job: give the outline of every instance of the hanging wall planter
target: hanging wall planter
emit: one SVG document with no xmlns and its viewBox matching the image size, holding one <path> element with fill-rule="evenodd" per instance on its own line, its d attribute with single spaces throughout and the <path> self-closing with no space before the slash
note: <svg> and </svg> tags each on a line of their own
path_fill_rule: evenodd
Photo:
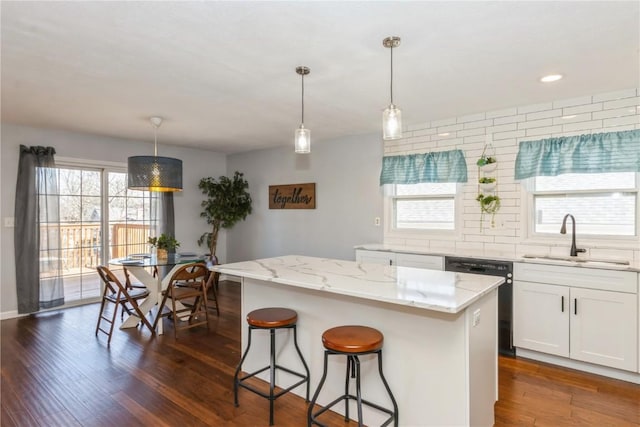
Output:
<svg viewBox="0 0 640 427">
<path fill-rule="evenodd" d="M 477 196 L 476 200 L 480 203 L 481 211 L 481 230 L 482 228 L 482 224 L 484 221 L 484 214 L 491 214 L 491 227 L 495 227 L 495 215 L 498 211 L 501 204 L 499 195 L 485 195 L 481 193 Z"/>
<path fill-rule="evenodd" d="M 491 214 L 491 228 L 495 227 L 495 215 L 498 211 L 500 207 L 500 197 L 496 194 L 497 188 L 497 179 L 493 173 L 497 167 L 497 161 L 495 155 L 495 149 L 491 143 L 491 135 L 487 135 L 487 142 L 480 157 L 476 163 L 478 167 L 478 195 L 476 198 L 480 205 L 481 210 L 480 229 L 482 232 L 484 221 L 484 214 Z M 492 154 L 487 154 L 488 149 Z"/>
</svg>

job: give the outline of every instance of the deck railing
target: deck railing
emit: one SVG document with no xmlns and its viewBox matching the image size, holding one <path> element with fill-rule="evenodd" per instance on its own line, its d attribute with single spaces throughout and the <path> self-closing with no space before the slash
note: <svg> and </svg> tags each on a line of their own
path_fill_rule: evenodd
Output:
<svg viewBox="0 0 640 427">
<path fill-rule="evenodd" d="M 150 230 L 149 225 L 120 223 L 112 223 L 110 227 L 111 244 L 109 248 L 109 255 L 102 259 L 101 254 L 102 243 L 101 227 L 99 222 L 85 222 L 81 224 L 60 224 L 62 266 L 65 271 L 80 269 L 84 267 L 93 268 L 111 258 L 123 257 L 133 253 L 139 253 L 148 252 L 149 248 L 147 242 Z"/>
</svg>

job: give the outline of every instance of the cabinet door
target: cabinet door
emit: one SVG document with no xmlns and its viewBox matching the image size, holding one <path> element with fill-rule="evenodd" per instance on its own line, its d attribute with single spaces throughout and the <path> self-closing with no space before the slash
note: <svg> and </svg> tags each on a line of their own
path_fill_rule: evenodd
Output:
<svg viewBox="0 0 640 427">
<path fill-rule="evenodd" d="M 571 306 L 570 325 L 571 329 L 570 352 L 570 358 L 631 371 L 637 371 L 638 367 L 637 341 L 638 337 L 637 322 L 637 296 L 633 294 L 577 288 L 571 288 Z"/>
<path fill-rule="evenodd" d="M 396 265 L 403 267 L 409 267 L 422 268 L 436 270 L 443 270 L 443 257 L 441 256 L 426 255 L 412 254 L 398 253 L 396 256 Z"/>
<path fill-rule="evenodd" d="M 396 255 L 392 252 L 379 251 L 362 250 L 358 249 L 356 252 L 356 262 L 373 263 L 389 265 L 395 265 L 396 261 Z"/>
<path fill-rule="evenodd" d="M 514 346 L 565 357 L 569 357 L 569 288 L 560 286 L 520 281 L 514 281 L 513 305 L 514 321 Z"/>
</svg>

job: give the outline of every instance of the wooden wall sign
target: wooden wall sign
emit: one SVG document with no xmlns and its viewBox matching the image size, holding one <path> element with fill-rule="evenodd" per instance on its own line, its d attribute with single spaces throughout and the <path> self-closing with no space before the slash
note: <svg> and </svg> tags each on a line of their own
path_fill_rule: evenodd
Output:
<svg viewBox="0 0 640 427">
<path fill-rule="evenodd" d="M 269 209 L 315 209 L 316 205 L 315 194 L 315 183 L 306 183 L 302 184 L 278 185 L 269 185 Z"/>
</svg>

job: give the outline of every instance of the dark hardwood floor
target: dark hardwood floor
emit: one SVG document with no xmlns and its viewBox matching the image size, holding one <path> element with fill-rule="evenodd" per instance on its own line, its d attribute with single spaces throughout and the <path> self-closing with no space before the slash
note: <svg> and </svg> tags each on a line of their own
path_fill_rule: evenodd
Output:
<svg viewBox="0 0 640 427">
<path fill-rule="evenodd" d="M 106 337 L 94 337 L 98 305 L 91 305 L 1 321 L 1 348 L 0 423 L 3 427 L 28 426 L 268 426 L 268 401 L 242 389 L 239 408 L 233 406 L 232 379 L 240 354 L 239 285 L 229 282 L 220 282 L 221 317 L 211 316 L 211 331 L 199 327 L 184 332 L 175 341 L 170 320 L 165 320 L 166 335 L 152 338 L 148 331 L 139 329 L 115 330 L 110 348 L 106 346 Z M 557 426 L 640 426 L 640 386 L 525 360 L 500 358 L 500 400 L 496 405 L 496 426 L 518 425 Z M 297 427 L 306 425 L 306 404 L 303 399 L 289 393 L 276 401 L 275 425 Z M 357 423 L 345 423 L 340 416 L 329 414 L 329 426 L 351 426 Z"/>
</svg>

